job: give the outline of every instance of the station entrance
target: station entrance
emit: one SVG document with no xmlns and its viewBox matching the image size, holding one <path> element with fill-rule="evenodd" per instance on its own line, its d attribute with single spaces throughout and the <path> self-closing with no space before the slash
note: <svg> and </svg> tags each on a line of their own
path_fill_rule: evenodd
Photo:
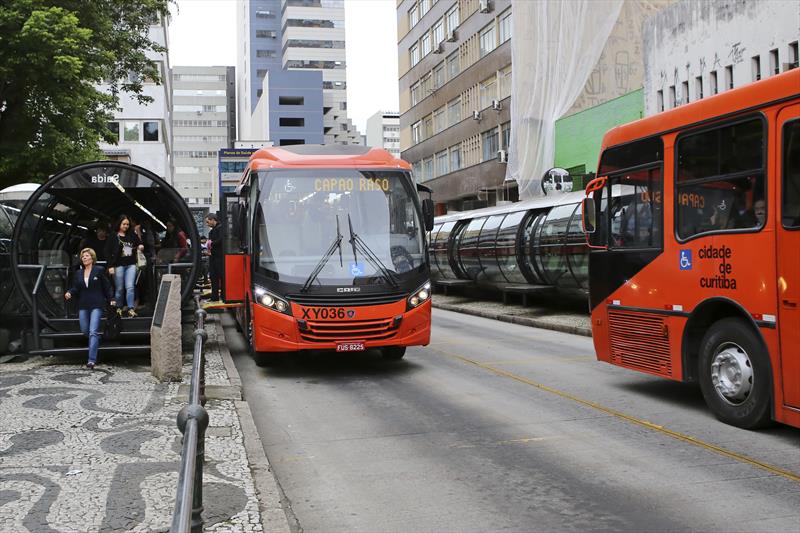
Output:
<svg viewBox="0 0 800 533">
<path fill-rule="evenodd" d="M 37 309 L 38 333 L 50 353 L 71 350 L 70 341 L 86 346 L 79 331 L 76 302 L 65 300 L 64 295 L 80 265 L 78 254 L 83 247 L 97 248 L 99 265 L 105 266 L 105 243 L 115 238 L 114 225 L 121 215 L 128 216 L 145 246 L 146 264 L 137 269 L 136 278 L 135 318 L 126 318 L 117 346 L 102 342 L 106 349 L 145 348 L 161 276 L 167 273 L 179 274 L 182 279 L 182 298 L 187 301 L 201 272 L 201 259 L 199 235 L 191 213 L 183 198 L 163 179 L 141 167 L 116 161 L 98 161 L 71 168 L 53 177 L 35 191 L 18 213 L 9 247 L 11 251 L 10 265 L 16 291 L 30 309 Z"/>
</svg>

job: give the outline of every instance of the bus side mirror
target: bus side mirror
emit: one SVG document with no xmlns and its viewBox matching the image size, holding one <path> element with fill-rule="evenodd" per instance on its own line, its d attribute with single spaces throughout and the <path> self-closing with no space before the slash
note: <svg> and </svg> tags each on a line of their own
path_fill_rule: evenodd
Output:
<svg viewBox="0 0 800 533">
<path fill-rule="evenodd" d="M 582 224 L 583 232 L 587 234 L 593 234 L 596 230 L 596 205 L 594 199 L 591 197 L 587 197 L 583 199 L 582 206 Z"/>
<path fill-rule="evenodd" d="M 429 232 L 433 230 L 434 224 L 434 205 L 432 199 L 428 198 L 422 201 L 422 210 L 425 230 Z"/>
</svg>

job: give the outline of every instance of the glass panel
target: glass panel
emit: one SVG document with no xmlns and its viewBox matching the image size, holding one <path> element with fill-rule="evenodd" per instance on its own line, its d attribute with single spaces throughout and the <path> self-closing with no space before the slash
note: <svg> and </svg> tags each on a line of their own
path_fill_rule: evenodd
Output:
<svg viewBox="0 0 800 533">
<path fill-rule="evenodd" d="M 479 255 L 485 279 L 496 282 L 502 282 L 506 281 L 500 269 L 497 259 L 497 233 L 506 214 L 492 216 L 488 218 L 481 231 L 479 243 Z"/>
<path fill-rule="evenodd" d="M 783 208 L 782 215 L 783 225 L 788 228 L 795 228 L 800 227 L 800 120 L 794 120 L 784 125 L 783 132 L 783 152 L 784 156 L 783 167 Z M 760 216 L 757 211 L 755 216 Z"/>
<path fill-rule="evenodd" d="M 486 220 L 486 216 L 471 221 L 462 234 L 459 242 L 458 251 L 458 257 L 460 265 L 465 275 L 470 279 L 475 280 L 481 276 L 482 269 L 478 255 L 478 241 L 481 229 Z"/>
<path fill-rule="evenodd" d="M 606 175 L 624 169 L 638 166 L 663 160 L 663 144 L 661 138 L 655 136 L 654 138 L 646 139 L 621 146 L 607 149 L 602 156 L 598 172 L 598 176 Z"/>
<path fill-rule="evenodd" d="M 761 169 L 763 165 L 764 147 L 764 132 L 761 119 L 757 118 L 749 121 L 679 138 L 677 151 L 678 181 L 687 181 Z"/>
<path fill-rule="evenodd" d="M 159 141 L 159 123 L 154 121 L 145 121 L 143 124 L 143 141 Z"/>
<path fill-rule="evenodd" d="M 589 271 L 588 273 L 589 256 L 585 236 L 582 230 L 581 209 L 580 204 L 577 204 L 573 217 L 569 225 L 565 244 L 564 253 L 569 263 L 572 278 L 574 281 L 574 287 L 588 289 Z"/>
<path fill-rule="evenodd" d="M 723 230 L 756 228 L 763 225 L 766 213 L 766 205 L 764 199 L 764 174 L 758 173 L 752 176 L 686 185 L 678 188 L 677 225 L 680 238 L 687 238 L 698 234 Z"/>
<path fill-rule="evenodd" d="M 524 222 L 525 226 L 523 234 L 523 247 L 522 256 L 524 263 L 525 272 L 531 276 L 533 283 L 538 284 L 545 284 L 546 282 L 541 276 L 535 253 L 535 242 L 538 237 L 540 227 L 547 217 L 547 212 L 543 213 L 537 213 L 532 215 Z"/>
<path fill-rule="evenodd" d="M 138 121 L 125 121 L 124 126 L 124 140 L 126 141 L 135 142 L 139 141 L 139 130 L 140 126 Z"/>
<path fill-rule="evenodd" d="M 535 237 L 535 259 L 540 271 L 548 284 L 557 286 L 570 287 L 574 286 L 574 282 L 571 278 L 564 253 L 564 245 L 570 220 L 576 208 L 575 204 L 570 204 L 555 207 L 547 214 L 546 218 L 539 228 Z"/>
<path fill-rule="evenodd" d="M 610 182 L 612 186 L 611 193 L 612 198 L 610 210 L 611 228 L 611 240 L 609 245 L 616 248 L 660 248 L 662 243 L 663 209 L 661 169 L 655 168 L 636 171 L 612 178 Z"/>
<path fill-rule="evenodd" d="M 519 226 L 526 214 L 525 210 L 507 214 L 503 221 L 497 235 L 497 260 L 501 270 L 508 281 L 515 283 L 526 283 L 527 281 L 521 271 L 518 262 L 518 245 L 517 238 Z"/>
</svg>

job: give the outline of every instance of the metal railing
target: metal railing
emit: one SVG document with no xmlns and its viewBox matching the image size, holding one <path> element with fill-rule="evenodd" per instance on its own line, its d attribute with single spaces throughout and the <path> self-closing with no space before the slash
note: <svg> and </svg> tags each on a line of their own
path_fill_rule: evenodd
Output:
<svg viewBox="0 0 800 533">
<path fill-rule="evenodd" d="M 177 417 L 177 425 L 183 435 L 181 462 L 175 508 L 170 531 L 174 533 L 201 532 L 203 528 L 203 498 L 202 494 L 203 482 L 204 446 L 205 431 L 209 422 L 209 416 L 203 406 L 205 402 L 205 367 L 204 344 L 207 339 L 207 334 L 204 328 L 204 324 L 207 312 L 199 306 L 199 298 L 195 297 L 197 308 L 195 313 L 197 317 L 189 397 L 189 404 L 181 409 Z"/>
<path fill-rule="evenodd" d="M 21 270 L 38 270 L 37 278 L 31 293 L 32 298 L 31 305 L 34 349 L 39 350 L 41 346 L 40 335 L 38 305 L 38 292 L 44 277 L 45 270 L 49 267 L 39 264 L 20 264 L 17 268 Z"/>
</svg>

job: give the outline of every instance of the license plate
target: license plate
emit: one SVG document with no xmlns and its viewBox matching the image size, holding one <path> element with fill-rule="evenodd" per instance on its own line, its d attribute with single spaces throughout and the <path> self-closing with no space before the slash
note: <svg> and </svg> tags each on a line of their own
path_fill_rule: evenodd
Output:
<svg viewBox="0 0 800 533">
<path fill-rule="evenodd" d="M 336 348 L 336 352 L 347 352 L 364 351 L 365 347 L 364 342 L 348 342 L 344 343 L 337 343 Z"/>
</svg>

